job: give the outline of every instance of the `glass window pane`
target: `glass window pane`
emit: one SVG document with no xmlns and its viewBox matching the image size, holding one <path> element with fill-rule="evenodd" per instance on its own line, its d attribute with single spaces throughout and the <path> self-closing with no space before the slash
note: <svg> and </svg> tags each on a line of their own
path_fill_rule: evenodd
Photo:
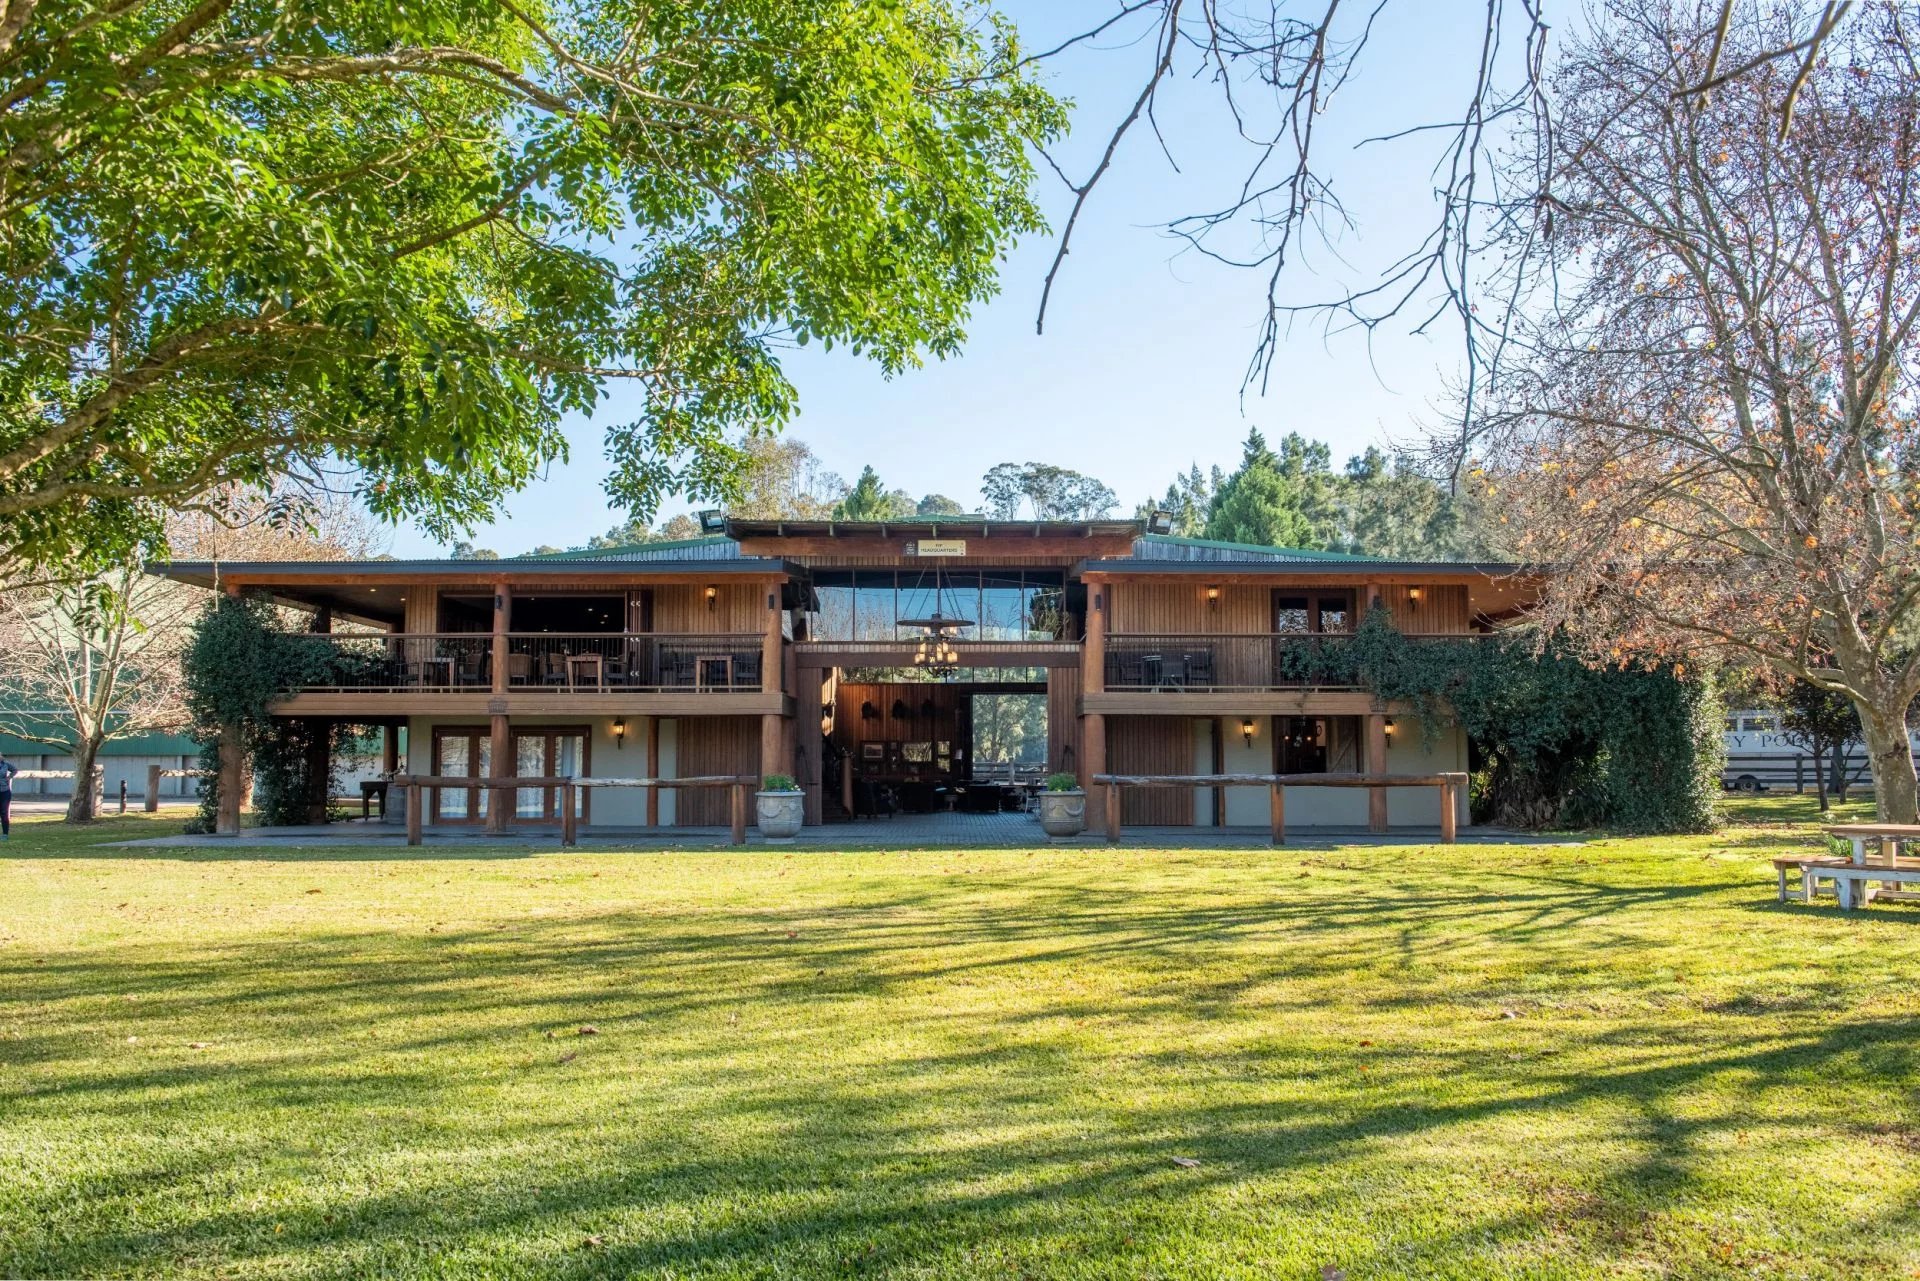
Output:
<svg viewBox="0 0 1920 1281">
<path fill-rule="evenodd" d="M 444 777 L 465 777 L 470 775 L 470 746 L 473 740 L 463 735 L 440 738 L 437 770 Z M 465 819 L 468 815 L 468 792 L 463 789 L 439 789 L 438 812 L 440 818 L 448 820 Z"/>
<path fill-rule="evenodd" d="M 1021 640 L 1025 635 L 1026 607 L 1021 576 L 1017 573 L 1009 574 L 988 573 L 982 576 L 981 609 L 979 634 L 982 640 Z"/>
<path fill-rule="evenodd" d="M 1344 633 L 1351 630 L 1350 604 L 1348 598 L 1343 594 L 1335 596 L 1323 596 L 1318 599 L 1318 631 L 1330 633 Z"/>
<path fill-rule="evenodd" d="M 898 576 L 898 619 L 919 619 L 929 617 L 936 609 L 936 574 L 931 571 L 903 571 Z M 900 638 L 912 638 L 920 635 L 920 629 L 901 625 L 897 630 Z M 949 602 L 943 609 L 944 614 L 953 615 L 953 606 Z"/>
<path fill-rule="evenodd" d="M 811 624 L 810 633 L 814 639 L 838 641 L 852 640 L 855 635 L 855 591 L 851 575 L 836 575 L 829 579 L 824 576 L 816 580 L 815 594 L 818 607 Z"/>
<path fill-rule="evenodd" d="M 855 639 L 893 639 L 895 634 L 896 606 L 893 574 L 889 571 L 861 571 L 856 576 L 855 607 Z"/>
<path fill-rule="evenodd" d="M 515 736 L 516 773 L 524 777 L 546 776 L 546 737 L 542 735 Z M 521 788 L 516 790 L 516 817 L 536 819 L 545 816 L 545 788 Z"/>
</svg>

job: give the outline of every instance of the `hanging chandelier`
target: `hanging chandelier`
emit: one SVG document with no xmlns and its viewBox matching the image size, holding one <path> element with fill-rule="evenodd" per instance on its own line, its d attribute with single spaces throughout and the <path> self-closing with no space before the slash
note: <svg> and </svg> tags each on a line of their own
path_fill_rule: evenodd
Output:
<svg viewBox="0 0 1920 1281">
<path fill-rule="evenodd" d="M 959 653 L 952 643 L 956 633 L 974 626 L 973 621 L 944 613 L 945 593 L 939 570 L 935 570 L 934 608 L 926 618 L 899 619 L 900 625 L 920 628 L 922 632 L 914 657 L 914 664 L 939 679 L 947 679 L 957 674 L 959 667 Z"/>
</svg>

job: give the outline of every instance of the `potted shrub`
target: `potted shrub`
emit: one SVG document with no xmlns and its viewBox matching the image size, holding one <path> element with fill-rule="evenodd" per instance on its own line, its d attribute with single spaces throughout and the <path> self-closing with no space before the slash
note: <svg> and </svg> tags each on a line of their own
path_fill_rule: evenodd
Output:
<svg viewBox="0 0 1920 1281">
<path fill-rule="evenodd" d="M 1056 773 L 1046 780 L 1045 789 L 1038 798 L 1040 824 L 1048 836 L 1056 838 L 1072 837 L 1083 833 L 1086 823 L 1086 793 L 1079 785 L 1077 777 L 1070 773 Z"/>
<path fill-rule="evenodd" d="M 798 834 L 804 822 L 804 793 L 792 777 L 784 775 L 768 775 L 756 795 L 756 811 L 757 825 L 763 837 L 772 841 L 789 841 Z"/>
</svg>

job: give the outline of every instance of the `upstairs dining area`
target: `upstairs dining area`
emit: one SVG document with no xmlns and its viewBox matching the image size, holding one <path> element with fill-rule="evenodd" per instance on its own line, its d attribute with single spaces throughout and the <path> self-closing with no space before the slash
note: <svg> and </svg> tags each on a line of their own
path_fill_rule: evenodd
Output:
<svg viewBox="0 0 1920 1281">
<path fill-rule="evenodd" d="M 739 584 L 713 583 L 614 591 L 545 589 L 503 596 L 497 620 L 494 592 L 455 587 L 374 590 L 354 614 L 323 606 L 313 613 L 312 643 L 326 648 L 304 690 L 314 693 L 404 691 L 459 693 L 549 691 L 573 693 L 718 692 L 753 693 L 768 688 L 765 628 L 745 626 L 737 598 L 759 591 Z"/>
</svg>

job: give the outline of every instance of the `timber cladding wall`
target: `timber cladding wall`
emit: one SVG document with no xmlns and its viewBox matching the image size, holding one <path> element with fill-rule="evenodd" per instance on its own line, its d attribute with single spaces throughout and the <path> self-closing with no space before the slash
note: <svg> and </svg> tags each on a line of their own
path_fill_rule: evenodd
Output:
<svg viewBox="0 0 1920 1281">
<path fill-rule="evenodd" d="M 1182 578 L 1177 581 L 1121 581 L 1111 585 L 1113 599 L 1107 624 L 1110 634 L 1263 634 L 1273 631 L 1272 589 L 1266 584 L 1218 584 L 1218 601 L 1209 601 L 1207 582 Z"/>
<path fill-rule="evenodd" d="M 765 599 L 768 594 L 779 590 L 764 583 L 745 583 L 734 581 L 718 581 L 712 585 L 715 594 L 710 607 L 707 597 L 708 586 L 699 584 L 662 584 L 632 591 L 636 602 L 642 590 L 651 594 L 652 630 L 659 633 L 696 634 L 727 634 L 760 633 L 765 629 L 768 612 Z"/>
<path fill-rule="evenodd" d="M 1175 581 L 1120 580 L 1111 585 L 1113 600 L 1107 627 L 1111 635 L 1239 635 L 1271 633 L 1275 624 L 1274 595 L 1322 593 L 1332 589 L 1325 586 L 1291 588 L 1285 583 L 1210 583 L 1183 577 Z M 1355 580 L 1350 587 L 1356 604 L 1363 607 L 1370 591 L 1376 590 L 1400 630 L 1415 633 L 1462 633 L 1471 631 L 1468 587 L 1464 584 L 1437 584 L 1424 581 L 1384 580 L 1371 584 Z M 1209 589 L 1219 592 L 1217 599 L 1209 598 Z"/>
<path fill-rule="evenodd" d="M 1466 633 L 1473 630 L 1470 619 L 1467 586 L 1458 584 L 1434 584 L 1400 581 L 1379 583 L 1380 602 L 1391 612 L 1395 627 L 1404 632 L 1417 634 L 1442 633 Z"/>
<path fill-rule="evenodd" d="M 760 721 L 758 717 L 697 716 L 677 718 L 675 774 L 680 777 L 724 775 L 758 776 L 760 769 Z M 679 825 L 698 826 L 724 825 L 730 821 L 728 788 L 689 788 L 676 791 L 676 821 Z"/>
<path fill-rule="evenodd" d="M 1112 716 L 1107 718 L 1107 772 L 1118 774 L 1193 774 L 1195 749 L 1193 721 L 1185 716 Z M 1122 820 L 1123 824 L 1190 825 L 1195 822 L 1194 791 L 1189 788 L 1122 788 Z"/>
<path fill-rule="evenodd" d="M 835 744 L 858 755 L 861 745 L 868 742 L 946 740 L 970 751 L 970 697 L 975 690 L 992 687 L 905 682 L 880 684 L 839 683 L 837 690 L 834 737 Z M 872 708 L 872 716 L 863 715 L 863 708 Z"/>
<path fill-rule="evenodd" d="M 1048 756 L 1049 772 L 1067 772 L 1081 775 L 1083 764 L 1082 726 L 1079 705 L 1082 690 L 1081 671 L 1077 668 L 1049 668 L 1047 672 Z"/>
</svg>

